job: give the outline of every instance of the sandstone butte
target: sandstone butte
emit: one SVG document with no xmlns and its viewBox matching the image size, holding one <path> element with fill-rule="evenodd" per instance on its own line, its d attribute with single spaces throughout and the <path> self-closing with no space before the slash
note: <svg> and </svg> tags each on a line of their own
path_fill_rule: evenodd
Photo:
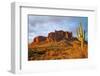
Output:
<svg viewBox="0 0 100 76">
<path fill-rule="evenodd" d="M 88 57 L 88 45 L 87 41 L 84 41 L 84 46 L 83 51 L 81 51 L 80 42 L 75 36 L 74 38 L 72 32 L 65 31 L 61 30 L 57 31 L 48 33 L 48 36 L 47 37 L 43 36 L 38 36 L 33 39 L 33 42 L 28 45 L 28 60 L 50 60 L 55 59 L 53 60 L 58 59 L 67 59 L 86 58 Z"/>
</svg>

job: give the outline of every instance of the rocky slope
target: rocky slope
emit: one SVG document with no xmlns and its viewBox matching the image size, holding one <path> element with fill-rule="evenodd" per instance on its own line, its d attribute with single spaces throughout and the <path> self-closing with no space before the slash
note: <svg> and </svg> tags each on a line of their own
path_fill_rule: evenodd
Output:
<svg viewBox="0 0 100 76">
<path fill-rule="evenodd" d="M 41 40 L 38 39 L 38 42 L 33 41 L 32 43 L 28 45 L 28 60 L 49 60 L 64 59 L 74 59 L 87 58 L 88 56 L 88 44 L 85 40 L 84 42 L 84 46 L 83 51 L 80 46 L 80 41 L 76 38 L 72 37 L 72 35 L 70 34 L 67 35 L 67 38 L 65 34 L 63 35 L 64 34 L 60 32 L 59 35 L 60 36 L 64 36 L 62 37 L 58 37 L 57 39 L 57 35 L 55 38 L 54 34 L 55 36 L 54 32 L 52 35 L 54 36 L 43 37 L 43 38 L 42 40 L 40 36 L 40 38 Z M 48 38 L 50 37 L 52 40 L 47 41 L 47 37 Z M 49 34 L 51 34 L 50 32 Z"/>
</svg>

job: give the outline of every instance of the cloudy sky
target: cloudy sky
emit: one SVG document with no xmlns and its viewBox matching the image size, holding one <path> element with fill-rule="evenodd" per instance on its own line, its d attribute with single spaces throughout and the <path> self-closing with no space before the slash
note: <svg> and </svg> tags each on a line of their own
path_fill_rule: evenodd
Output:
<svg viewBox="0 0 100 76">
<path fill-rule="evenodd" d="M 32 15 L 28 15 L 28 42 L 31 43 L 33 41 L 34 37 L 39 36 L 47 36 L 49 32 L 54 32 L 56 30 L 60 30 L 69 31 L 73 33 L 73 36 L 76 36 L 76 29 L 79 25 L 81 21 L 83 28 L 86 32 L 86 41 L 88 37 L 87 35 L 88 27 L 88 18 L 86 17 L 82 17 L 68 16 L 46 16 Z"/>
</svg>

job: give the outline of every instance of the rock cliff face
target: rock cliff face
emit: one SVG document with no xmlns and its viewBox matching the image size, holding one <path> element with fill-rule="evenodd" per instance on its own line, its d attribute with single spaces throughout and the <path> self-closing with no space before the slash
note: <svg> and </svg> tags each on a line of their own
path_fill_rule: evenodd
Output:
<svg viewBox="0 0 100 76">
<path fill-rule="evenodd" d="M 71 39 L 72 37 L 72 32 L 68 32 L 67 30 L 67 32 L 60 30 L 61 31 L 50 32 L 47 37 L 41 36 L 39 36 L 35 37 L 33 41 L 34 43 L 38 43 L 43 41 L 50 42 L 56 41 L 60 41 L 64 39 Z"/>
<path fill-rule="evenodd" d="M 46 37 L 42 36 L 37 36 L 39 37 L 35 37 L 33 42 L 38 43 L 46 40 Z"/>
<path fill-rule="evenodd" d="M 67 39 L 71 39 L 72 37 L 72 33 L 70 32 L 65 32 L 61 30 L 60 31 L 50 32 L 48 35 L 48 39 L 49 43 L 51 41 L 60 41 L 66 38 Z"/>
</svg>

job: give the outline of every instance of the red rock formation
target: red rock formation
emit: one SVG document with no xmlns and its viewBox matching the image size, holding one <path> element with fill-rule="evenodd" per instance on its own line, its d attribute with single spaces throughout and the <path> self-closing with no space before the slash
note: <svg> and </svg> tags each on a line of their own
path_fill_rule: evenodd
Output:
<svg viewBox="0 0 100 76">
<path fill-rule="evenodd" d="M 65 32 L 61 30 L 60 31 L 50 32 L 48 35 L 48 40 L 51 41 L 59 41 L 65 38 L 67 39 L 71 39 L 72 37 L 72 32 Z"/>
<path fill-rule="evenodd" d="M 39 37 L 35 37 L 34 40 L 35 43 L 38 43 L 46 40 L 46 37 L 42 36 L 37 36 Z"/>
<path fill-rule="evenodd" d="M 54 41 L 52 39 L 47 37 L 46 40 L 46 42 L 49 42 Z"/>
<path fill-rule="evenodd" d="M 49 42 L 54 41 L 55 41 L 55 32 L 51 32 L 48 34 L 48 38 Z"/>
<path fill-rule="evenodd" d="M 35 37 L 34 39 L 34 43 L 38 43 L 43 41 L 50 42 L 56 41 L 60 41 L 64 39 L 71 39 L 72 37 L 72 32 L 67 32 L 60 30 L 61 31 L 50 32 L 48 35 L 48 37 L 40 36 Z"/>
<path fill-rule="evenodd" d="M 58 41 L 59 41 L 65 38 L 65 32 L 61 30 L 59 31 L 55 31 L 55 40 Z"/>
<path fill-rule="evenodd" d="M 72 37 L 72 32 L 66 32 L 65 38 L 66 37 L 67 39 L 71 39 Z"/>
</svg>

